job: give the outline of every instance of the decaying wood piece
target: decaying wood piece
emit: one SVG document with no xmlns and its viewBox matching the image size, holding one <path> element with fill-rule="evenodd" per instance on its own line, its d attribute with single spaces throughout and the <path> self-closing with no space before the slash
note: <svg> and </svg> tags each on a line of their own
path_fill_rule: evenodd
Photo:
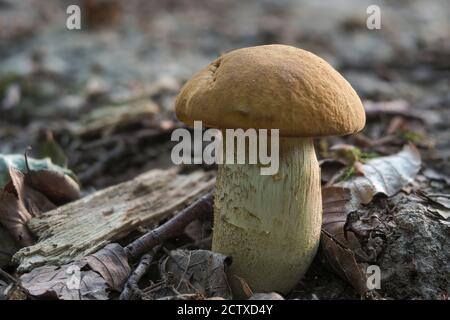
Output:
<svg viewBox="0 0 450 320">
<path fill-rule="evenodd" d="M 115 241 L 140 226 L 153 226 L 163 219 L 170 218 L 179 210 L 199 196 L 211 189 L 214 184 L 214 178 L 210 174 L 200 171 L 185 175 L 179 174 L 176 169 L 169 170 L 153 170 L 143 174 L 130 181 L 119 184 L 94 193 L 77 201 L 48 212 L 37 218 L 31 219 L 28 225 L 31 231 L 38 236 L 39 240 L 35 245 L 21 249 L 12 259 L 21 265 L 17 269 L 21 272 L 29 271 L 35 267 L 46 264 L 61 265 L 83 257 L 100 249 L 108 243 Z"/>
</svg>

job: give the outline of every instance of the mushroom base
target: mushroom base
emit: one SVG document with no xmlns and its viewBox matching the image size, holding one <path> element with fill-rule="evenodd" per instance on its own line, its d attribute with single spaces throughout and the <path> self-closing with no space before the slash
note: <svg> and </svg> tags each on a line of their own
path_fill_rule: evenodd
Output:
<svg viewBox="0 0 450 320">
<path fill-rule="evenodd" d="M 233 262 L 229 269 L 229 279 L 235 298 L 243 297 L 242 287 L 239 278 L 243 278 L 254 292 L 277 292 L 286 294 L 293 289 L 309 267 L 317 251 L 319 243 L 322 218 L 322 209 L 320 179 L 320 170 L 311 138 L 280 138 L 279 172 L 274 176 L 265 176 L 260 174 L 260 166 L 253 164 L 225 164 L 219 166 L 215 192 L 213 250 L 232 257 Z"/>
</svg>

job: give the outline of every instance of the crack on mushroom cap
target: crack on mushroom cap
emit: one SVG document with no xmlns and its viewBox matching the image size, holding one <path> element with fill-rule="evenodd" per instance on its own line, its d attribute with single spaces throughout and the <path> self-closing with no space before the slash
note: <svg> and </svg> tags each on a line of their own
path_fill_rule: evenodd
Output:
<svg viewBox="0 0 450 320">
<path fill-rule="evenodd" d="M 206 126 L 221 128 L 231 128 L 280 129 L 280 136 L 292 136 L 307 137 L 352 134 L 363 129 L 365 122 L 365 115 L 363 106 L 357 94 L 348 82 L 324 60 L 314 54 L 298 48 L 282 45 L 266 45 L 235 50 L 221 56 L 196 74 L 185 84 L 176 100 L 176 112 L 179 119 L 191 126 L 195 120 L 203 121 Z"/>
</svg>

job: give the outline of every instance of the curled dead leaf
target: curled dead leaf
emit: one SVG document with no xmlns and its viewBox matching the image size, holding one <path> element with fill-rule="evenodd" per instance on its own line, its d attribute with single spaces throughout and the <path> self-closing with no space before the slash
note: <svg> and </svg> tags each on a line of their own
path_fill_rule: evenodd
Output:
<svg viewBox="0 0 450 320">
<path fill-rule="evenodd" d="M 125 282 L 131 271 L 124 249 L 119 245 L 115 243 L 108 245 L 99 251 L 84 258 L 62 266 L 54 266 L 50 265 L 34 268 L 31 272 L 24 274 L 20 277 L 22 285 L 28 292 L 32 296 L 38 298 L 55 298 L 63 300 L 107 300 L 109 290 L 121 291 Z"/>
<path fill-rule="evenodd" d="M 80 198 L 80 188 L 76 181 L 69 176 L 57 171 L 47 170 L 39 170 L 25 175 L 25 183 L 43 194 L 53 203 L 58 206 L 75 200 Z"/>
<path fill-rule="evenodd" d="M 56 266 L 44 266 L 33 269 L 30 273 L 25 274 L 20 277 L 21 283 L 23 287 L 27 291 L 30 296 L 38 298 L 54 298 L 62 300 L 105 300 L 108 298 L 107 285 L 104 279 L 96 272 L 89 270 L 83 270 L 87 262 L 78 261 L 78 262 L 58 267 Z"/>
<path fill-rule="evenodd" d="M 73 179 L 61 172 L 48 170 L 31 171 L 25 174 L 12 165 L 8 167 L 8 175 L 11 180 L 0 192 L 0 223 L 3 227 L 0 232 L 8 231 L 16 243 L 21 247 L 29 246 L 34 244 L 34 236 L 31 234 L 26 225 L 31 218 L 39 216 L 44 212 L 54 209 L 58 205 L 63 204 L 81 197 L 79 187 Z"/>
<path fill-rule="evenodd" d="M 232 295 L 226 276 L 225 270 L 229 263 L 228 257 L 217 253 L 206 250 L 197 250 L 193 251 L 179 250 L 171 251 L 171 255 L 163 260 L 160 265 L 161 276 L 164 282 L 164 286 L 160 291 L 154 293 L 154 298 L 159 298 L 167 295 L 167 287 L 179 294 L 199 294 L 205 297 L 220 297 L 226 299 L 231 299 Z"/>
<path fill-rule="evenodd" d="M 115 243 L 112 243 L 97 252 L 85 257 L 84 259 L 88 264 L 91 269 L 99 273 L 104 278 L 107 283 L 109 288 L 118 292 L 122 291 L 125 282 L 131 271 L 125 251 L 122 246 Z"/>
<path fill-rule="evenodd" d="M 327 261 L 329 266 L 340 276 L 355 288 L 361 296 L 364 296 L 368 290 L 366 285 L 367 279 L 366 273 L 364 272 L 363 265 L 356 261 L 353 251 L 338 242 L 336 242 L 332 235 L 326 232 L 322 231 L 321 238 L 321 251 Z"/>
<path fill-rule="evenodd" d="M 421 167 L 421 160 L 420 153 L 414 145 L 410 144 L 404 147 L 399 153 L 390 156 L 375 158 L 368 161 L 359 168 L 361 174 L 356 177 L 333 184 L 336 186 L 349 189 L 351 194 L 348 211 L 354 211 L 362 205 L 370 203 L 376 194 L 383 194 L 387 196 L 393 196 L 414 179 Z"/>
</svg>

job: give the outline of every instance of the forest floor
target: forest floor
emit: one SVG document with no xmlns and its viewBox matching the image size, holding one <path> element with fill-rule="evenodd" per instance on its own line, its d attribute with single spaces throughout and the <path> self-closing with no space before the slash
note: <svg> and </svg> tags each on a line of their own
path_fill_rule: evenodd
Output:
<svg viewBox="0 0 450 320">
<path fill-rule="evenodd" d="M 393 4 L 382 1 L 338 1 L 319 3 L 313 0 L 251 1 L 207 0 L 155 1 L 131 1 L 123 7 L 115 6 L 116 1 L 101 9 L 92 8 L 85 18 L 82 30 L 66 30 L 66 2 L 53 0 L 44 2 L 35 0 L 15 1 L 0 0 L 0 154 L 23 154 L 30 145 L 29 156 L 38 157 L 45 143 L 54 138 L 67 157 L 68 165 L 81 183 L 83 195 L 129 180 L 151 169 L 172 167 L 170 134 L 174 128 L 184 126 L 176 118 L 174 112 L 175 97 L 186 80 L 220 54 L 236 48 L 273 43 L 291 44 L 310 51 L 326 59 L 351 83 L 363 101 L 368 115 L 365 131 L 354 137 L 320 139 L 316 142 L 319 161 L 328 158 L 330 147 L 344 143 L 383 156 L 394 154 L 411 141 L 421 152 L 422 167 L 411 188 L 391 197 L 377 198 L 358 212 L 360 217 L 384 212 L 392 223 L 383 233 L 381 247 L 371 261 L 388 271 L 378 296 L 384 298 L 419 298 L 446 299 L 450 290 L 450 233 L 448 220 L 435 217 L 429 203 L 417 195 L 416 189 L 426 190 L 430 194 L 450 194 L 450 22 L 448 18 L 450 3 L 445 0 L 415 0 Z M 360 298 L 358 291 L 329 268 L 319 255 L 309 272 L 289 298 L 312 299 L 331 299 Z M 209 248 L 208 240 L 201 245 L 191 229 L 168 247 Z M 366 29 L 367 8 L 372 3 L 381 7 L 381 30 Z M 206 218 L 190 228 L 204 231 L 205 238 L 211 234 L 211 219 Z M 214 172 L 214 167 L 202 166 L 203 170 Z M 192 172 L 196 167 L 187 167 L 183 171 Z"/>
</svg>

